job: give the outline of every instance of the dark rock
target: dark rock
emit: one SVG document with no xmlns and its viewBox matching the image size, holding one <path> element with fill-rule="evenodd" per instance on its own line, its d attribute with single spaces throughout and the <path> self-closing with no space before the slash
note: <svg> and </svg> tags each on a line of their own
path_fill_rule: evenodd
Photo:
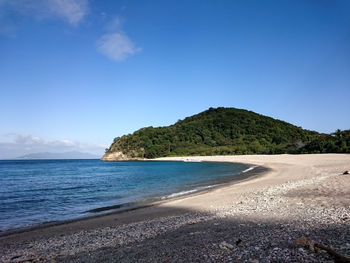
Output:
<svg viewBox="0 0 350 263">
<path fill-rule="evenodd" d="M 22 257 L 22 255 L 17 255 L 15 256 L 14 256 L 10 259 L 12 260 Z"/>
</svg>

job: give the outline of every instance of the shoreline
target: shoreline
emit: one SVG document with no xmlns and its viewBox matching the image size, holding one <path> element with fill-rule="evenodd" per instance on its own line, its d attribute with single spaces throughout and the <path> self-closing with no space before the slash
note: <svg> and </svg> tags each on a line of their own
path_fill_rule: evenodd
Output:
<svg viewBox="0 0 350 263">
<path fill-rule="evenodd" d="M 81 217 L 58 221 L 52 221 L 40 223 L 34 225 L 16 228 L 0 231 L 0 238 L 32 231 L 39 230 L 56 226 L 64 225 L 72 223 L 76 223 L 82 221 L 89 220 L 106 216 L 129 212 L 134 210 L 143 209 L 163 204 L 167 202 L 181 199 L 187 197 L 203 194 L 225 187 L 229 187 L 231 185 L 250 180 L 263 175 L 269 172 L 269 168 L 255 165 L 252 166 L 248 163 L 243 163 L 252 167 L 246 168 L 249 169 L 254 168 L 248 171 L 243 171 L 231 177 L 216 185 L 202 185 L 203 189 L 196 189 L 199 188 L 190 189 L 188 193 L 176 195 L 183 192 L 174 192 L 162 197 L 154 198 L 156 200 L 150 201 L 146 200 L 142 200 L 130 203 L 108 207 L 100 207 L 92 210 L 97 210 L 96 214 L 93 214 Z M 141 160 L 144 161 L 151 161 L 155 162 L 157 161 L 162 162 L 163 160 L 157 159 L 152 160 Z M 182 162 L 182 160 L 164 160 L 165 161 L 169 161 Z M 244 178 L 235 180 L 235 176 L 240 176 Z M 107 211 L 103 213 L 97 213 L 101 210 L 102 211 Z M 253 171 L 256 169 L 260 171 L 257 172 Z M 206 162 L 213 162 L 211 161 L 203 161 Z M 173 197 L 167 197 L 173 195 Z M 95 213 L 94 211 L 90 213 Z"/>
<path fill-rule="evenodd" d="M 0 262 L 13 262 L 40 258 L 45 262 L 55 261 L 60 262 L 108 262 L 112 261 L 125 262 L 135 261 L 152 262 L 162 262 L 174 260 L 186 262 L 192 261 L 211 262 L 269 262 L 273 261 L 296 262 L 333 262 L 332 258 L 327 253 L 314 253 L 304 248 L 294 248 L 290 246 L 295 239 L 304 236 L 334 249 L 344 255 L 350 256 L 350 189 L 350 176 L 341 174 L 350 168 L 350 154 L 313 154 L 311 155 L 272 155 L 216 156 L 196 157 L 203 161 L 228 161 L 252 164 L 270 168 L 269 172 L 261 176 L 206 192 L 169 200 L 154 206 L 118 214 L 104 215 L 90 219 L 0 237 Z M 186 156 L 174 158 L 163 158 L 160 160 L 180 160 Z"/>
</svg>

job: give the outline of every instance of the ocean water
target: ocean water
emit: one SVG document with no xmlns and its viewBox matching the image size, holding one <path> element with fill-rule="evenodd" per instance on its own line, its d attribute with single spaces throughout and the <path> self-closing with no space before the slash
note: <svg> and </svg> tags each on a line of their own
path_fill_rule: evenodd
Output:
<svg viewBox="0 0 350 263">
<path fill-rule="evenodd" d="M 6 161 L 2 160 L 0 164 L 0 231 L 31 226 L 47 222 L 61 221 L 104 213 L 134 205 L 147 203 L 152 201 L 170 198 L 210 188 L 229 181 L 242 179 L 252 167 L 244 164 L 201 162 L 105 162 L 98 160 L 20 160 Z"/>
</svg>

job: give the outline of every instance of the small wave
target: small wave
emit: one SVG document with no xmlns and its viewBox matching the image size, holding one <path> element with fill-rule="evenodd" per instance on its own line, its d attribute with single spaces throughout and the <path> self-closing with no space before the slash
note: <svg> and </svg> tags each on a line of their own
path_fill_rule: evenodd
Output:
<svg viewBox="0 0 350 263">
<path fill-rule="evenodd" d="M 168 195 L 169 196 L 162 197 L 162 199 L 167 199 L 176 197 L 192 193 L 199 191 L 196 189 L 191 189 L 193 190 L 183 191 L 179 192 Z"/>
<path fill-rule="evenodd" d="M 186 158 L 188 159 L 184 159 L 183 162 L 203 162 L 201 160 Z"/>
<path fill-rule="evenodd" d="M 244 173 L 245 173 L 252 170 L 258 166 L 252 166 L 248 168 L 241 172 Z"/>
<path fill-rule="evenodd" d="M 194 189 L 178 192 L 170 194 L 171 195 L 164 196 L 161 198 L 162 200 L 167 199 L 173 198 L 186 195 L 197 192 L 212 188 L 218 186 L 217 183 L 216 185 L 212 185 L 200 187 Z"/>
</svg>

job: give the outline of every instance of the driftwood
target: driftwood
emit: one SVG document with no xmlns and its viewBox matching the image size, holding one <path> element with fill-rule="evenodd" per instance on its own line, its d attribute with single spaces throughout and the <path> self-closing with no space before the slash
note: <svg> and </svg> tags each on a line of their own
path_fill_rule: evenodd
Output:
<svg viewBox="0 0 350 263">
<path fill-rule="evenodd" d="M 317 253 L 319 250 L 323 250 L 325 251 L 335 259 L 333 260 L 337 263 L 350 263 L 350 258 L 344 256 L 340 254 L 334 250 L 321 244 L 317 243 L 316 243 L 312 240 L 308 240 L 305 236 L 299 237 L 301 238 L 296 239 L 292 245 L 293 248 L 302 247 L 307 247 L 310 251 L 315 252 Z"/>
<path fill-rule="evenodd" d="M 340 254 L 334 250 L 328 247 L 324 246 L 321 244 L 315 243 L 314 246 L 322 250 L 324 250 L 329 254 L 334 257 L 335 262 L 338 263 L 350 263 L 350 258 L 344 256 Z"/>
</svg>

